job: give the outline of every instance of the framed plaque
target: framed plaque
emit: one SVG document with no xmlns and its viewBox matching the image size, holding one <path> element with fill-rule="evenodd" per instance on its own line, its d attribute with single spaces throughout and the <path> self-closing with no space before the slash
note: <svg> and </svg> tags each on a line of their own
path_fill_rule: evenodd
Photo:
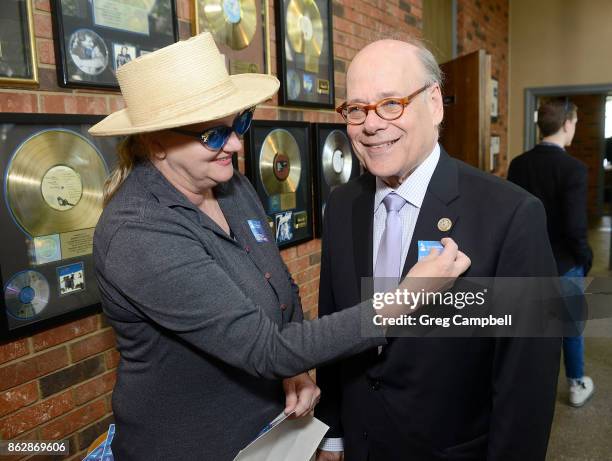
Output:
<svg viewBox="0 0 612 461">
<path fill-rule="evenodd" d="M 335 104 L 332 35 L 332 17 L 331 0 L 278 0 L 276 10 L 278 73 L 281 84 L 279 95 L 279 102 L 284 105 L 327 108 L 333 109 Z"/>
<path fill-rule="evenodd" d="M 211 32 L 219 49 L 226 59 L 226 63 L 230 74 L 251 73 L 271 73 L 270 64 L 270 43 L 268 37 L 268 0 L 193 0 L 193 30 L 198 34 L 207 31 Z"/>
<path fill-rule="evenodd" d="M 490 115 L 493 122 L 497 121 L 499 116 L 499 81 L 495 78 L 491 78 L 491 111 Z"/>
<path fill-rule="evenodd" d="M 501 139 L 499 135 L 491 135 L 490 148 L 489 169 L 491 173 L 497 170 L 499 166 L 499 161 L 500 147 Z"/>
<path fill-rule="evenodd" d="M 247 175 L 253 184 L 261 200 L 268 217 L 268 223 L 279 247 L 285 248 L 313 239 L 312 200 L 312 191 L 310 167 L 310 145 L 309 140 L 310 128 L 308 123 L 300 122 L 270 121 L 253 121 L 245 142 L 246 153 L 245 158 Z"/>
<path fill-rule="evenodd" d="M 116 138 L 92 138 L 86 131 L 103 116 L 12 114 L 0 114 L 0 128 L 4 140 L 0 149 L 0 165 L 3 183 L 0 205 L 0 224 L 2 231 L 0 242 L 0 285 L 2 289 L 0 304 L 0 338 L 7 338 L 31 334 L 34 330 L 93 312 L 99 308 L 100 297 L 95 278 L 92 253 L 94 228 L 102 211 L 102 186 L 110 170 L 114 165 Z"/>
<path fill-rule="evenodd" d="M 115 73 L 120 66 L 140 56 L 178 41 L 178 26 L 174 0 L 151 0 L 134 2 L 129 0 L 52 0 L 58 79 L 60 86 L 69 87 L 90 87 L 118 89 Z"/>
<path fill-rule="evenodd" d="M 36 45 L 34 34 L 32 0 L 3 0 L 0 4 L 0 85 L 33 85 L 38 84 L 38 75 L 36 51 Z"/>
<path fill-rule="evenodd" d="M 322 123 L 314 123 L 312 127 L 312 138 L 314 142 L 312 150 L 312 162 L 315 173 L 314 177 L 315 181 L 315 198 L 314 202 L 315 208 L 314 216 L 315 220 L 315 237 L 320 238 L 322 234 L 322 225 L 327 199 L 333 189 L 359 176 L 362 172 L 360 163 L 353 151 L 346 130 L 346 124 Z"/>
</svg>

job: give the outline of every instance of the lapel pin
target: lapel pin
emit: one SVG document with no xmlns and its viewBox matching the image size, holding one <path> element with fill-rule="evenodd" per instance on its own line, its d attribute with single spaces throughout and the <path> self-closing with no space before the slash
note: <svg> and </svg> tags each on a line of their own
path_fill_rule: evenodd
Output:
<svg viewBox="0 0 612 461">
<path fill-rule="evenodd" d="M 452 221 L 448 218 L 441 218 L 438 222 L 437 226 L 440 231 L 445 232 L 449 231 L 451 229 L 452 225 Z"/>
</svg>

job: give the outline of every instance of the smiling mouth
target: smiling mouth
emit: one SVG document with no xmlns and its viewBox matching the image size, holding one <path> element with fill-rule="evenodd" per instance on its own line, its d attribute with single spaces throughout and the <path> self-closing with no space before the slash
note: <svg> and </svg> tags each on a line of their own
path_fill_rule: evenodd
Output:
<svg viewBox="0 0 612 461">
<path fill-rule="evenodd" d="M 384 142 L 372 143 L 362 143 L 367 149 L 372 150 L 382 150 L 392 146 L 393 145 L 400 139 L 398 137 L 397 139 L 389 141 Z"/>
<path fill-rule="evenodd" d="M 216 161 L 222 161 L 227 160 L 232 158 L 231 154 L 230 156 L 219 157 L 214 160 Z"/>
</svg>

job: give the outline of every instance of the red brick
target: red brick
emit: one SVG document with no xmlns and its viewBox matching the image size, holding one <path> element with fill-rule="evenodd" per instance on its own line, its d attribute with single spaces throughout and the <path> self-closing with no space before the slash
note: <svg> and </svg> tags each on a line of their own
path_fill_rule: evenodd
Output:
<svg viewBox="0 0 612 461">
<path fill-rule="evenodd" d="M 35 0 L 35 8 L 39 10 L 44 11 L 50 12 L 51 11 L 50 0 Z"/>
<path fill-rule="evenodd" d="M 187 20 L 191 20 L 192 16 L 192 6 L 193 2 L 189 0 L 176 0 L 177 16 L 180 19 Z"/>
<path fill-rule="evenodd" d="M 55 57 L 55 52 L 53 42 L 52 40 L 41 38 L 37 38 L 36 41 L 37 45 L 38 61 L 40 64 L 55 65 L 56 62 Z"/>
<path fill-rule="evenodd" d="M 105 393 L 112 391 L 116 381 L 116 371 L 111 371 L 111 372 L 104 374 L 74 388 L 74 395 L 76 405 L 81 405 Z"/>
<path fill-rule="evenodd" d="M 106 368 L 110 370 L 111 369 L 117 368 L 118 365 L 120 360 L 120 356 L 119 352 L 115 349 L 110 350 L 105 353 L 105 358 Z"/>
<path fill-rule="evenodd" d="M 286 262 L 287 267 L 292 275 L 292 276 L 308 268 L 309 264 L 309 256 L 303 256 L 290 261 Z"/>
<path fill-rule="evenodd" d="M 33 113 L 38 112 L 38 106 L 36 94 L 26 93 L 16 93 L 0 92 L 0 112 L 20 112 Z"/>
<path fill-rule="evenodd" d="M 20 340 L 14 341 L 3 344 L 0 345 L 0 364 L 10 361 L 16 358 L 21 357 L 29 353 L 29 346 L 27 340 L 22 339 Z"/>
<path fill-rule="evenodd" d="M 0 390 L 5 390 L 39 377 L 66 366 L 69 362 L 67 348 L 61 347 L 12 364 L 7 365 L 0 368 Z"/>
<path fill-rule="evenodd" d="M 321 250 L 321 242 L 319 239 L 315 239 L 301 245 L 297 246 L 297 255 L 302 256 L 310 254 Z"/>
<path fill-rule="evenodd" d="M 39 397 L 38 385 L 34 381 L 22 386 L 4 392 L 0 394 L 0 417 L 4 416 L 30 404 L 34 403 Z"/>
<path fill-rule="evenodd" d="M 72 361 L 77 362 L 85 358 L 101 352 L 115 347 L 116 342 L 114 333 L 112 329 L 109 328 L 70 345 L 70 350 Z"/>
<path fill-rule="evenodd" d="M 51 39 L 53 38 L 52 27 L 51 15 L 42 13 L 34 13 L 34 22 L 35 36 L 39 37 Z"/>
<path fill-rule="evenodd" d="M 121 96 L 111 96 L 109 97 L 110 107 L 110 111 L 113 112 L 120 110 L 126 107 L 125 102 Z"/>
<path fill-rule="evenodd" d="M 56 440 L 62 438 L 91 423 L 105 416 L 106 412 L 106 405 L 104 400 L 100 399 L 75 410 L 68 414 L 59 418 L 40 429 L 41 440 Z"/>
<path fill-rule="evenodd" d="M 69 323 L 37 334 L 32 337 L 33 346 L 35 351 L 39 351 L 49 347 L 63 343 L 80 336 L 93 332 L 97 328 L 96 315 L 84 318 Z"/>
<path fill-rule="evenodd" d="M 61 394 L 48 399 L 11 415 L 0 420 L 0 439 L 9 440 L 20 434 L 44 423 L 71 410 L 74 406 L 72 398 L 72 391 L 69 390 Z"/>
<path fill-rule="evenodd" d="M 42 107 L 44 112 L 53 113 L 84 114 L 106 114 L 108 111 L 105 97 L 91 96 L 60 95 L 55 94 L 41 96 Z"/>
</svg>

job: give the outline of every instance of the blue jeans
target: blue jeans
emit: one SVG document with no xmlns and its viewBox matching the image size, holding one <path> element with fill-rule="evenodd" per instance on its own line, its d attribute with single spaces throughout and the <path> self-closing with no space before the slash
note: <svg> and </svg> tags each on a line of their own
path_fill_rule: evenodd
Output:
<svg viewBox="0 0 612 461">
<path fill-rule="evenodd" d="M 563 338 L 563 354 L 566 377 L 570 379 L 581 379 L 584 375 L 584 339 L 581 333 L 576 336 L 566 337 Z M 584 268 L 580 266 L 575 266 L 562 276 L 565 277 L 584 277 Z M 583 290 L 583 285 L 581 282 L 577 289 Z"/>
</svg>

